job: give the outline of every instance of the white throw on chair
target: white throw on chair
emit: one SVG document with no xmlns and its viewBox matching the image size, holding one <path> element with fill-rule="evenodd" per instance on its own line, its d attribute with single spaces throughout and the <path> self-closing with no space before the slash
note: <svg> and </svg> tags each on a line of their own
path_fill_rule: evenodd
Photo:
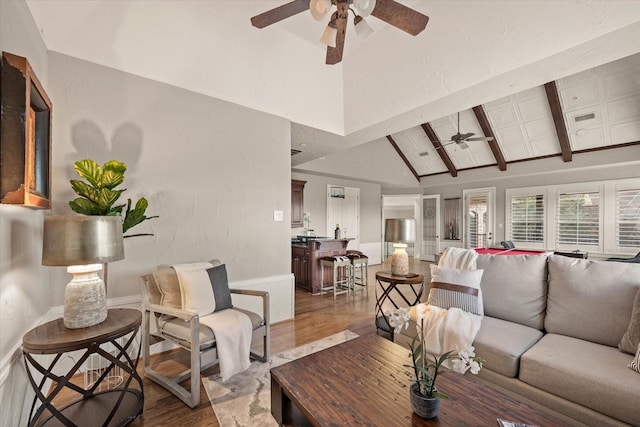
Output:
<svg viewBox="0 0 640 427">
<path fill-rule="evenodd" d="M 175 268 L 168 266 L 158 266 L 152 274 L 144 274 L 140 279 L 142 289 L 143 309 L 143 363 L 145 376 L 164 387 L 192 408 L 200 404 L 200 372 L 220 362 L 224 353 L 218 347 L 221 342 L 230 341 L 230 337 L 223 338 L 221 333 L 217 340 L 214 331 L 216 326 L 212 324 L 215 320 L 242 317 L 239 313 L 244 313 L 250 321 L 251 329 L 251 341 L 261 337 L 263 350 L 261 355 L 250 352 L 250 358 L 266 362 L 269 357 L 269 337 L 270 333 L 269 312 L 269 292 L 250 290 L 229 289 L 225 267 L 218 259 L 206 263 L 212 267 L 204 269 L 210 278 L 211 289 L 201 288 L 195 291 L 186 287 L 184 278 L 180 278 Z M 174 377 L 169 377 L 151 367 L 150 358 L 150 345 L 161 340 L 167 340 L 190 352 L 190 366 L 182 373 Z M 262 299 L 262 315 L 231 306 L 231 294 L 242 294 Z M 212 352 L 211 360 L 203 365 L 201 361 L 202 354 Z M 190 391 L 179 384 L 184 381 L 190 378 Z M 176 266 L 179 270 L 186 265 Z M 209 298 L 202 297 L 209 294 Z"/>
</svg>

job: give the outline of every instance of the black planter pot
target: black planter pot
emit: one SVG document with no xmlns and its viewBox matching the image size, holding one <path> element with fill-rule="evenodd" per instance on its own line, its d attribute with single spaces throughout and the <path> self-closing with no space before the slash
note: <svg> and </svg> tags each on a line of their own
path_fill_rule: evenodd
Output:
<svg viewBox="0 0 640 427">
<path fill-rule="evenodd" d="M 436 417 L 439 410 L 440 398 L 436 397 L 427 397 L 419 394 L 419 386 L 417 382 L 411 383 L 410 392 L 410 398 L 412 409 L 417 416 L 426 419 L 430 419 Z"/>
</svg>

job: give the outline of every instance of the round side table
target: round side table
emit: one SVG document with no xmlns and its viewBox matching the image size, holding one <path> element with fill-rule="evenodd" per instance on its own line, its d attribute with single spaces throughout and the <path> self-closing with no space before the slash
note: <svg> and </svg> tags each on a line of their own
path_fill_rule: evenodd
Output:
<svg viewBox="0 0 640 427">
<path fill-rule="evenodd" d="M 390 271 L 380 271 L 376 273 L 376 280 L 379 286 L 376 286 L 376 317 L 375 321 L 378 334 L 381 331 L 390 336 L 390 341 L 394 340 L 393 328 L 390 325 L 388 317 L 384 314 L 383 303 L 389 301 L 395 308 L 399 308 L 400 300 L 404 301 L 403 307 L 409 307 L 419 303 L 424 290 L 424 276 L 420 274 L 401 276 L 392 275 Z M 397 287 L 403 285 L 407 285 L 411 292 L 414 298 L 410 299 L 402 292 Z M 417 291 L 415 285 L 420 285 Z M 383 290 L 379 295 L 379 288 Z"/>
<path fill-rule="evenodd" d="M 27 332 L 23 338 L 23 350 L 28 378 L 36 394 L 31 407 L 29 426 L 61 425 L 68 426 L 86 426 L 90 425 L 115 426 L 124 426 L 129 424 L 143 411 L 144 397 L 142 380 L 136 370 L 141 347 L 138 341 L 137 355 L 130 356 L 128 350 L 134 342 L 140 326 L 142 317 L 140 311 L 133 309 L 110 309 L 106 320 L 95 326 L 77 329 L 69 329 L 64 326 L 62 318 L 43 324 Z M 71 382 L 72 378 L 92 354 L 97 354 L 108 363 L 99 378 L 85 389 Z M 123 382 L 115 388 L 100 392 L 100 386 L 116 367 L 123 370 Z M 59 409 L 54 406 L 54 400 L 64 388 L 72 390 L 82 397 Z M 81 356 L 71 358 L 75 363 L 66 374 L 59 375 L 60 366 L 56 367 L 65 353 L 84 350 Z M 100 346 L 109 343 L 115 350 L 107 351 Z M 37 358 L 33 356 L 38 354 L 51 356 Z M 36 379 L 34 373 L 39 373 Z"/>
</svg>

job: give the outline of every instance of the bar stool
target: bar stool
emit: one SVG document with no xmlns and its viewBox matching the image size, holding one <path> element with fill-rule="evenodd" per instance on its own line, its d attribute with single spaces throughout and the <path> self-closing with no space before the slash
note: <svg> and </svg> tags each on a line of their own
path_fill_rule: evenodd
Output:
<svg viewBox="0 0 640 427">
<path fill-rule="evenodd" d="M 321 278 L 320 291 L 321 295 L 326 291 L 332 290 L 334 299 L 335 301 L 337 295 L 345 293 L 349 296 L 351 277 L 351 260 L 345 256 L 327 256 L 320 259 L 321 267 Z M 332 273 L 332 282 L 325 285 L 325 269 L 327 268 L 331 269 Z"/>
<path fill-rule="evenodd" d="M 352 292 L 354 296 L 358 286 L 359 288 L 368 294 L 368 257 L 360 251 L 354 250 L 348 250 L 346 256 L 350 259 L 351 265 L 351 284 Z"/>
</svg>

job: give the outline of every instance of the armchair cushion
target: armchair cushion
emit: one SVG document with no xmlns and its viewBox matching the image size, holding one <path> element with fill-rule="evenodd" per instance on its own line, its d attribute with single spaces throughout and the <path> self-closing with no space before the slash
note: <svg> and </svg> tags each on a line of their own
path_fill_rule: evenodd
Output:
<svg viewBox="0 0 640 427">
<path fill-rule="evenodd" d="M 159 321 L 160 333 L 168 335 L 185 347 L 189 347 L 191 340 L 191 330 L 190 323 L 178 318 L 171 318 L 169 321 Z M 199 332 L 199 336 L 200 350 L 204 350 L 213 346 L 216 342 L 212 329 L 200 323 Z M 237 308 L 232 308 L 246 314 L 251 321 L 252 329 L 255 330 L 264 325 L 264 321 L 261 316 L 253 312 Z"/>
</svg>

